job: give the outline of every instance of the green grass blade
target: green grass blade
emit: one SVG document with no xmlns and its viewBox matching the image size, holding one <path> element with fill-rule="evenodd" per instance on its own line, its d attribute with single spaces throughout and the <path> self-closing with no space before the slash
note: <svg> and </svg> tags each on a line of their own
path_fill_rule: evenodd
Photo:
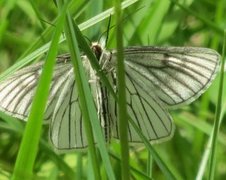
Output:
<svg viewBox="0 0 226 180">
<path fill-rule="evenodd" d="M 153 165 L 153 158 L 150 152 L 148 152 L 147 166 L 147 175 L 150 177 L 152 177 Z"/>
<path fill-rule="evenodd" d="M 31 108 L 31 110 L 26 127 L 24 134 L 19 152 L 17 158 L 13 175 L 12 179 L 16 180 L 23 179 L 30 179 L 32 176 L 32 172 L 36 155 L 38 148 L 39 140 L 41 133 L 42 122 L 44 114 L 46 103 L 47 102 L 49 89 L 54 66 L 58 48 L 58 43 L 64 23 L 66 8 L 60 14 L 50 48 L 50 50 L 47 56 L 45 65 L 44 65 L 42 74 L 41 74 L 39 82 L 34 98 Z"/>
<path fill-rule="evenodd" d="M 45 29 L 46 27 L 46 25 L 42 19 L 42 18 L 41 14 L 33 0 L 29 0 L 30 3 L 35 13 L 35 14 L 37 17 L 41 25 L 42 29 Z"/>
<path fill-rule="evenodd" d="M 130 123 L 133 127 L 142 140 L 146 147 L 150 152 L 150 153 L 157 164 L 162 171 L 165 175 L 168 178 L 166 179 L 170 179 L 172 180 L 177 179 L 174 175 L 169 169 L 168 167 L 161 158 L 152 146 L 147 139 L 142 133 L 138 127 L 130 117 L 129 120 Z"/>
<path fill-rule="evenodd" d="M 207 25 L 216 32 L 223 35 L 224 31 L 223 29 L 218 26 L 213 22 L 206 18 L 200 15 L 196 12 L 183 5 L 177 2 L 179 1 L 176 0 L 169 0 L 174 3 L 185 11 L 199 19 Z"/>
<path fill-rule="evenodd" d="M 54 19 L 48 27 L 42 33 L 38 39 L 34 42 L 32 44 L 20 57 L 19 59 L 20 59 L 24 58 L 30 54 L 34 51 L 38 49 L 39 47 L 43 45 L 43 43 L 46 43 L 46 40 L 50 38 L 55 28 L 54 27 L 55 23 L 56 25 L 56 19 Z M 86 8 L 87 3 L 85 4 L 86 3 L 79 1 L 75 1 L 77 2 L 70 3 L 70 7 L 67 8 L 69 8 L 71 12 L 76 12 L 81 9 L 84 9 L 84 5 Z M 43 23 L 43 21 L 40 16 L 41 15 L 37 15 L 40 22 Z M 31 0 L 32 6 L 34 6 L 33 4 L 33 1 Z M 77 17 L 77 14 L 75 14 L 75 17 Z M 34 11 L 35 11 L 35 7 L 34 7 Z"/>
<path fill-rule="evenodd" d="M 91 125 L 92 123 L 93 132 L 95 132 L 96 140 L 97 141 L 100 152 L 101 155 L 108 175 L 109 179 L 115 179 L 114 175 L 110 162 L 105 144 L 105 141 L 102 132 L 97 115 L 95 107 L 93 103 L 93 99 L 92 99 L 88 85 L 84 85 L 86 89 L 85 91 L 86 93 L 84 94 L 88 95 L 86 102 L 88 105 L 88 106 L 90 113 L 89 113 L 92 118 Z M 91 59 L 96 58 L 91 56 L 93 56 L 93 54 L 88 46 L 85 41 L 81 34 L 81 33 L 76 25 L 74 23 L 74 28 L 75 32 L 70 32 L 76 34 L 78 40 L 81 47 L 87 55 L 92 57 Z M 84 80 L 81 82 L 85 83 L 86 82 L 87 84 L 87 80 Z M 93 104 L 92 106 L 91 108 L 91 103 Z"/>
<path fill-rule="evenodd" d="M 33 53 L 28 54 L 28 52 L 31 52 L 33 48 L 39 45 L 40 45 L 41 41 L 42 40 L 38 41 L 37 42 L 37 43 L 32 45 L 22 56 L 23 58 L 17 63 L 9 68 L 3 73 L 0 76 L 0 81 L 10 74 L 14 73 L 15 71 L 31 62 L 36 58 L 42 54 L 48 51 L 50 47 L 50 42 L 47 43 L 43 45 L 39 48 L 32 52 Z M 114 12 L 113 8 L 111 8 L 99 14 L 79 25 L 79 28 L 81 31 L 91 27 L 95 24 L 107 18 L 112 14 L 114 14 Z M 139 0 L 128 0 L 122 3 L 122 7 L 123 9 L 128 7 L 138 1 Z M 65 37 L 61 36 L 60 39 L 59 43 L 61 43 L 65 41 Z M 43 37 L 45 37 L 49 34 L 51 34 L 51 30 L 50 29 L 47 33 L 47 35 L 44 33 Z M 26 57 L 25 55 L 26 53 Z"/>
<path fill-rule="evenodd" d="M 77 86 L 80 101 L 81 109 L 83 116 L 83 120 L 85 128 L 86 135 L 88 142 L 89 147 L 88 150 L 89 150 L 95 179 L 100 179 L 100 175 L 96 153 L 94 138 L 91 125 L 91 114 L 88 107 L 94 105 L 93 103 L 87 104 L 88 100 L 87 94 L 90 94 L 91 97 L 91 91 L 90 93 L 89 88 L 83 86 L 88 86 L 88 82 L 85 76 L 85 74 L 82 63 L 78 47 L 78 44 L 76 39 L 75 34 L 73 31 L 73 26 L 72 21 L 73 21 L 69 14 L 67 14 L 67 21 L 65 29 L 65 32 L 70 50 L 71 58 L 74 69 L 76 82 L 76 88 Z M 90 102 L 93 102 L 92 98 L 91 100 L 90 98 Z"/>
<path fill-rule="evenodd" d="M 115 4 L 116 24 L 116 33 L 117 53 L 117 79 L 118 85 L 117 83 L 118 89 L 118 110 L 119 130 L 121 149 L 121 167 L 122 179 L 128 179 L 130 178 L 129 159 L 129 155 L 128 134 L 128 119 L 127 112 L 126 93 L 125 72 L 124 58 L 123 39 L 123 35 L 122 16 L 122 12 L 120 2 L 119 0 L 115 0 Z"/>
<path fill-rule="evenodd" d="M 8 17 L 15 6 L 16 4 L 16 0 L 8 0 L 10 1 L 5 1 L 5 5 L 6 4 L 4 8 L 1 8 L 1 15 L 0 20 L 1 18 L 0 29 L 0 45 L 1 47 L 3 37 L 5 34 L 8 27 L 8 22 L 9 24 Z"/>
<path fill-rule="evenodd" d="M 85 53 L 89 59 L 91 64 L 92 68 L 96 70 L 97 74 L 100 78 L 103 83 L 108 89 L 113 97 L 116 99 L 116 96 L 114 91 L 110 83 L 106 77 L 99 64 L 98 61 L 86 41 L 82 35 L 82 34 L 77 26 L 74 26 L 75 31 L 77 35 L 79 44 L 81 47 L 81 48 Z"/>
<path fill-rule="evenodd" d="M 96 71 L 100 78 L 106 86 L 113 96 L 115 96 L 115 94 L 108 80 L 101 69 L 96 58 L 92 52 L 90 48 L 83 37 L 78 27 L 74 24 L 74 29 L 81 48 L 86 54 L 89 59 L 92 66 Z M 108 175 L 109 179 L 115 179 L 112 167 L 110 161 L 105 144 L 105 142 L 98 119 L 92 119 L 91 124 L 92 122 L 93 131 L 95 132 L 94 134 L 98 143 L 98 147 L 100 152 L 100 154 L 103 160 L 106 171 Z"/>
<path fill-rule="evenodd" d="M 222 59 L 220 75 L 220 82 L 218 94 L 218 99 L 216 112 L 214 124 L 213 135 L 214 136 L 210 137 L 212 139 L 211 148 L 210 160 L 209 175 L 209 179 L 212 180 L 214 179 L 215 166 L 216 162 L 216 157 L 217 139 L 218 135 L 221 122 L 220 123 L 220 119 L 222 108 L 222 99 L 223 95 L 224 77 L 225 57 L 226 49 L 226 29 L 224 32 L 224 41 L 222 53 Z"/>
<path fill-rule="evenodd" d="M 150 179 L 148 180 L 152 179 L 152 177 L 151 179 L 148 175 L 141 171 L 137 169 L 132 166 L 130 166 L 131 172 L 132 173 L 137 174 L 139 177 L 140 178 L 143 180 L 144 179 L 148 179 L 146 180 Z M 120 156 L 119 158 L 114 152 L 110 152 L 111 157 L 116 160 L 120 162 L 121 162 Z"/>
</svg>

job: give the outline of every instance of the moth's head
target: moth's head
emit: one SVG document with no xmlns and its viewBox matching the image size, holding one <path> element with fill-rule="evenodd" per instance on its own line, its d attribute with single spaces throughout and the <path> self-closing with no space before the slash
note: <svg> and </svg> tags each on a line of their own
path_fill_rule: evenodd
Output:
<svg viewBox="0 0 226 180">
<path fill-rule="evenodd" d="M 103 50 L 100 44 L 96 43 L 98 42 L 93 42 L 91 46 L 91 48 L 97 59 L 100 60 L 100 58 L 102 54 Z"/>
</svg>

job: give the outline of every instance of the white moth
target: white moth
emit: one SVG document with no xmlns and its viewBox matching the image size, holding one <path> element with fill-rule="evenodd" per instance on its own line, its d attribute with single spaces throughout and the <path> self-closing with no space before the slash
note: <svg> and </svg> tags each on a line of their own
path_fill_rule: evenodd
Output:
<svg viewBox="0 0 226 180">
<path fill-rule="evenodd" d="M 219 54 L 213 50 L 205 48 L 183 47 L 148 47 L 129 47 L 124 50 L 126 75 L 126 88 L 128 113 L 140 129 L 145 137 L 151 142 L 160 142 L 170 138 L 174 131 L 174 125 L 171 117 L 168 111 L 169 108 L 178 107 L 191 102 L 198 98 L 210 85 L 215 77 L 219 68 Z M 87 141 L 84 129 L 83 120 L 83 116 L 80 109 L 78 94 L 76 87 L 76 83 L 69 55 L 58 56 L 51 84 L 50 93 L 45 113 L 44 120 L 50 123 L 50 139 L 55 148 L 62 150 L 83 148 L 87 146 Z M 28 117 L 33 97 L 42 68 L 44 62 L 41 62 L 21 69 L 0 83 L 0 110 L 14 117 L 24 120 Z M 103 128 L 103 132 L 107 142 L 112 137 L 119 138 L 117 116 L 117 103 L 107 90 L 101 83 L 95 72 L 90 65 L 88 58 L 82 55 L 83 64 L 90 81 L 90 87 L 93 94 L 100 122 Z M 104 50 L 97 44 L 92 46 L 102 68 L 105 72 L 110 82 L 117 92 L 116 85 L 117 81 L 115 69 L 117 52 Z M 128 126 L 129 133 L 128 137 L 130 142 L 140 142 L 141 140 L 131 125 Z"/>
</svg>

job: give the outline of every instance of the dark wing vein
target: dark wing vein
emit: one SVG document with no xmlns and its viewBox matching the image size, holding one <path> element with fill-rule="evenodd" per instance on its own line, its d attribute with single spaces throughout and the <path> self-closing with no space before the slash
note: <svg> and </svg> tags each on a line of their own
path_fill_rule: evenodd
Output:
<svg viewBox="0 0 226 180">
<path fill-rule="evenodd" d="M 219 67 L 219 55 L 214 51 L 209 49 L 203 48 L 186 48 L 174 47 L 170 48 L 158 47 L 136 48 L 130 48 L 126 49 L 125 54 L 125 61 L 128 73 L 130 73 L 133 79 L 139 78 L 143 81 L 145 81 L 143 88 L 147 88 L 147 90 L 151 91 L 156 94 L 161 101 L 169 107 L 172 107 L 180 105 L 187 104 L 196 99 L 209 87 L 217 72 Z"/>
<path fill-rule="evenodd" d="M 168 139 L 172 134 L 174 130 L 174 127 L 172 123 L 171 118 L 168 112 L 160 102 L 154 94 L 150 94 L 150 91 L 146 91 L 143 87 L 142 83 L 138 79 L 134 79 L 131 75 L 131 70 L 129 74 L 127 70 L 126 77 L 126 82 L 127 104 L 128 114 L 143 133 L 152 143 Z M 142 141 L 135 131 L 132 125 L 129 124 L 128 128 L 129 132 L 129 141 L 134 142 L 140 142 Z M 113 135 L 115 138 L 119 138 L 118 129 L 118 124 L 117 119 L 113 129 Z M 112 115 L 115 110 L 115 105 L 111 112 Z M 117 118 L 117 113 L 116 116 Z"/>
<path fill-rule="evenodd" d="M 35 91 L 43 66 L 43 61 L 35 64 L 28 66 L 18 71 L 1 82 L 0 87 L 0 110 L 14 117 L 21 119 L 26 119 L 29 113 L 31 105 Z M 64 78 L 64 74 L 72 67 L 68 60 L 63 58 L 58 58 L 54 70 L 53 78 L 51 84 L 50 95 L 47 103 L 47 107 L 45 115 L 45 119 L 46 121 L 50 119 L 58 96 L 58 90 Z"/>
</svg>

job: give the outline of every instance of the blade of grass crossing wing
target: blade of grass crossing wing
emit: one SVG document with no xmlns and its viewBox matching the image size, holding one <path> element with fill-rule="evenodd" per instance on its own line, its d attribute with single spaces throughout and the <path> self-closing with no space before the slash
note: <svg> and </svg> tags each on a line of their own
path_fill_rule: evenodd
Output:
<svg viewBox="0 0 226 180">
<path fill-rule="evenodd" d="M 85 131 L 88 142 L 88 148 L 90 155 L 95 179 L 100 179 L 100 173 L 98 168 L 98 164 L 95 147 L 93 134 L 91 125 L 90 121 L 90 114 L 88 106 L 91 106 L 92 106 L 92 103 L 88 105 L 87 102 L 88 94 L 92 95 L 91 94 L 87 89 L 89 89 L 84 86 L 88 86 L 88 82 L 86 79 L 85 74 L 81 60 L 80 53 L 78 47 L 77 41 L 75 35 L 75 33 L 73 33 L 73 28 L 72 21 L 73 21 L 69 13 L 70 12 L 67 12 L 65 28 L 65 32 L 70 51 L 72 63 L 74 68 L 75 78 L 77 85 L 76 87 L 78 91 L 81 109 L 83 116 L 83 120 L 85 128 Z M 61 5 L 62 1 L 58 2 L 59 7 L 63 6 Z M 91 98 L 90 102 L 92 102 Z"/>
<path fill-rule="evenodd" d="M 85 53 L 90 61 L 92 68 L 96 70 L 97 74 L 100 78 L 101 80 L 108 89 L 113 97 L 116 99 L 117 98 L 113 89 L 109 81 L 105 75 L 103 71 L 102 71 L 97 59 L 96 58 L 93 53 L 86 41 L 82 35 L 82 34 L 78 27 L 74 23 L 74 27 L 76 35 L 78 39 L 79 44 L 81 48 Z"/>
<path fill-rule="evenodd" d="M 103 71 L 100 70 L 100 67 L 95 57 L 90 48 L 83 37 L 78 27 L 74 23 L 74 29 L 81 48 L 87 55 L 93 68 L 99 73 L 97 73 L 100 77 L 100 78 L 114 97 L 116 98 L 116 96 L 108 80 L 104 74 Z M 110 161 L 105 144 L 105 142 L 98 119 L 94 119 L 90 122 L 92 123 L 93 131 L 95 132 L 94 134 L 98 143 L 99 151 L 108 174 L 109 178 L 114 179 L 115 179 L 112 167 Z"/>
<path fill-rule="evenodd" d="M 55 63 L 55 59 L 57 54 L 58 44 L 59 39 L 63 28 L 66 10 L 67 4 L 65 4 L 64 8 L 60 13 L 56 28 L 53 36 L 49 52 L 47 56 L 45 65 L 44 65 L 42 73 L 39 81 L 32 105 L 31 110 L 26 127 L 24 134 L 19 152 L 17 158 L 15 167 L 12 178 L 13 180 L 26 179 L 30 179 L 32 176 L 32 172 L 36 155 L 37 153 L 39 140 L 41 133 L 42 121 L 44 114 L 46 104 L 48 97 L 49 88 L 53 71 L 53 67 Z"/>
<path fill-rule="evenodd" d="M 123 40 L 122 33 L 123 35 L 122 24 L 122 14 L 121 5 L 119 0 L 115 0 L 116 23 L 116 33 L 117 53 L 117 67 L 118 95 L 118 99 L 119 127 L 120 142 L 121 148 L 121 170 L 122 176 L 121 174 L 122 179 L 130 179 L 129 164 L 129 155 L 128 134 L 128 121 L 127 112 L 126 95 L 125 70 L 123 48 Z"/>
<path fill-rule="evenodd" d="M 105 142 L 99 122 L 97 115 L 96 110 L 91 93 L 88 85 L 88 81 L 86 80 L 84 80 L 82 81 L 85 94 L 87 96 L 85 99 L 87 105 L 89 116 L 90 117 L 92 117 L 92 121 L 91 122 L 94 134 L 96 138 L 100 152 L 102 158 L 109 177 L 109 179 L 115 179 L 114 175 L 110 162 L 105 144 Z M 77 29 L 78 31 L 78 28 L 73 28 L 75 29 L 71 29 L 72 33 L 76 34 L 79 40 L 82 39 L 82 35 L 81 37 L 77 30 L 75 32 L 72 30 Z M 73 27 L 77 27 L 76 26 L 72 21 L 73 25 Z M 85 50 L 84 46 L 81 46 L 81 48 Z M 85 70 L 81 69 L 81 71 L 83 71 Z M 84 79 L 86 79 L 85 76 Z M 83 68 L 82 66 L 80 67 Z M 89 47 L 88 49 L 90 49 Z"/>
</svg>

